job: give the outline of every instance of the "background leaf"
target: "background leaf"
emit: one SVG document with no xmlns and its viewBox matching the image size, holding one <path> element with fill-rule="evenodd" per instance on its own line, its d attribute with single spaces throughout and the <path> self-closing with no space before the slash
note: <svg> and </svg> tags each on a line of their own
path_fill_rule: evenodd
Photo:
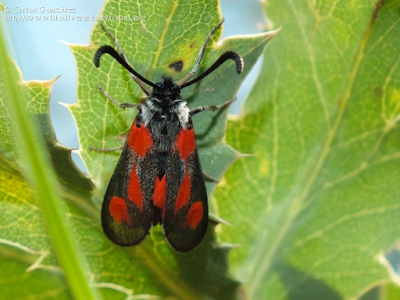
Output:
<svg viewBox="0 0 400 300">
<path fill-rule="evenodd" d="M 393 283 L 386 283 L 388 284 L 383 284 L 373 289 L 366 294 L 361 297 L 360 300 L 395 300 L 400 298 L 400 290 L 399 286 Z"/>
<path fill-rule="evenodd" d="M 400 1 L 314 1 L 270 0 L 264 8 L 275 27 L 282 26 L 282 31 L 268 50 L 259 79 L 246 104 L 241 118 L 230 122 L 227 131 L 227 142 L 242 153 L 253 153 L 253 157 L 239 160 L 226 174 L 226 184 L 216 191 L 221 216 L 234 226 L 221 228 L 220 239 L 242 245 L 229 256 L 235 277 L 243 281 L 249 299 L 336 299 L 356 297 L 378 283 L 389 279 L 388 270 L 380 263 L 379 256 L 399 239 L 400 226 L 399 179 L 400 138 L 399 131 L 400 109 L 399 84 L 400 76 L 399 59 Z"/>
</svg>

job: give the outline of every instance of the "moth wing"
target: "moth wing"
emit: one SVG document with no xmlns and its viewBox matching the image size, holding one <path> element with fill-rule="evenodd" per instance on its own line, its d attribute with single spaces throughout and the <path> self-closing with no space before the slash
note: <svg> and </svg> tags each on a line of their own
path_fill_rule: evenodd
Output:
<svg viewBox="0 0 400 300">
<path fill-rule="evenodd" d="M 187 252 L 197 247 L 204 237 L 207 230 L 208 220 L 208 211 L 207 194 L 202 171 L 197 150 L 194 131 L 190 125 L 190 129 L 182 129 L 179 133 L 175 145 L 175 151 L 171 151 L 167 156 L 165 173 L 166 175 L 166 199 L 165 212 L 162 221 L 164 235 L 171 246 L 176 250 L 180 252 Z"/>
<path fill-rule="evenodd" d="M 116 168 L 109 183 L 103 202 L 101 216 L 103 229 L 108 238 L 115 243 L 122 246 L 130 246 L 139 244 L 149 233 L 152 223 L 154 213 L 151 201 L 154 188 L 154 181 L 156 177 L 157 161 L 157 155 L 153 150 L 152 141 L 147 128 L 142 125 L 138 128 L 134 121 Z"/>
</svg>

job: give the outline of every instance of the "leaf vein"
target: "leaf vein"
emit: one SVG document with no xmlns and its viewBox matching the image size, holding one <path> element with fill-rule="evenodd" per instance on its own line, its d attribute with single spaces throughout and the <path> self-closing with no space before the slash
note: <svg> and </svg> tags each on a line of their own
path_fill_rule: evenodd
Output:
<svg viewBox="0 0 400 300">
<path fill-rule="evenodd" d="M 302 204 L 307 197 L 312 186 L 319 173 L 322 168 L 342 119 L 343 114 L 347 107 L 348 102 L 351 96 L 353 86 L 358 73 L 359 68 L 364 56 L 366 46 L 370 36 L 372 28 L 372 23 L 370 22 L 367 26 L 358 51 L 355 57 L 353 67 L 349 77 L 348 84 L 343 94 L 342 100 L 342 104 L 339 108 L 334 122 L 332 128 L 330 128 L 323 146 L 314 166 L 310 173 L 301 194 L 295 198 L 288 213 L 287 217 L 283 225 L 279 231 L 274 242 L 267 251 L 267 252 L 263 260 L 254 273 L 249 276 L 248 286 L 249 298 L 254 298 L 254 294 L 262 279 L 269 271 L 271 267 L 273 258 L 275 255 L 285 236 L 301 209 Z M 291 0 L 291 6 L 294 10 L 295 6 Z M 375 10 L 373 13 L 373 18 L 375 15 Z M 301 25 L 300 28 L 303 30 Z"/>
</svg>

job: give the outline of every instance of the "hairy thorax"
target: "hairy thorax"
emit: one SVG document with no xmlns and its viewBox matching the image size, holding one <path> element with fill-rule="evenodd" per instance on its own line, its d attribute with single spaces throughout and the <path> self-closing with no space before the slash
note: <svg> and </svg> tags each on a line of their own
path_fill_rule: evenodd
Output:
<svg viewBox="0 0 400 300">
<path fill-rule="evenodd" d="M 190 111 L 186 104 L 186 102 L 179 99 L 172 101 L 166 101 L 160 106 L 159 104 L 160 100 L 155 98 L 148 98 L 142 107 L 140 115 L 145 126 L 148 127 L 152 135 L 156 152 L 169 152 L 174 146 L 178 134 L 181 129 L 186 129 L 190 118 Z"/>
</svg>

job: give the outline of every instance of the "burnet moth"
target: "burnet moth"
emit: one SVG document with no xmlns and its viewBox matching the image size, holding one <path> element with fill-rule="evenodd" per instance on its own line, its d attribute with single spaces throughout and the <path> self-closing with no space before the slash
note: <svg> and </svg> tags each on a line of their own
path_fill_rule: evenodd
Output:
<svg viewBox="0 0 400 300">
<path fill-rule="evenodd" d="M 236 64 L 236 70 L 238 74 L 242 73 L 244 65 L 242 57 L 234 51 L 224 52 L 219 59 L 201 75 L 190 81 L 200 64 L 212 36 L 222 24 L 223 19 L 210 33 L 200 51 L 194 66 L 190 72 L 176 84 L 171 77 L 162 77 L 161 81 L 155 84 L 139 74 L 130 66 L 115 37 L 102 25 L 109 37 L 113 40 L 118 52 L 112 46 L 101 46 L 94 55 L 94 65 L 99 68 L 101 56 L 109 54 L 131 73 L 132 78 L 148 97 L 139 105 L 119 102 L 109 96 L 103 89 L 99 88 L 106 98 L 122 108 L 136 108 L 138 113 L 131 127 L 120 157 L 105 194 L 101 212 L 102 226 L 107 237 L 116 244 L 123 246 L 138 245 L 148 235 L 153 224 L 161 223 L 165 238 L 172 248 L 179 252 L 187 252 L 197 247 L 205 236 L 208 223 L 208 206 L 206 189 L 198 154 L 192 120 L 192 116 L 202 111 L 215 110 L 228 106 L 233 100 L 226 101 L 216 106 L 201 106 L 190 110 L 180 95 L 181 90 L 203 79 L 226 61 L 232 59 Z"/>
</svg>

